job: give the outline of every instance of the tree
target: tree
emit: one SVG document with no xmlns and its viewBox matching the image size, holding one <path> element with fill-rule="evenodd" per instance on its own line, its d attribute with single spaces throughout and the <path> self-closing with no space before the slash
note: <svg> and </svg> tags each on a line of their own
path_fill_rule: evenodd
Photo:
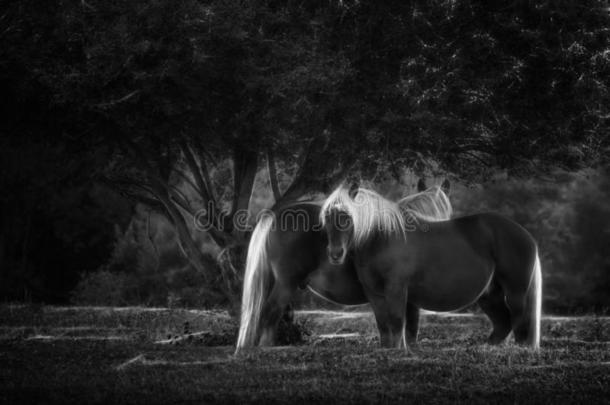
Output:
<svg viewBox="0 0 610 405">
<path fill-rule="evenodd" d="M 607 51 L 609 18 L 604 2 L 590 1 L 576 5 L 566 2 L 526 1 L 515 2 L 443 1 L 402 3 L 383 1 L 384 7 L 375 7 L 372 2 L 358 2 L 342 18 L 342 24 L 330 24 L 340 29 L 344 49 L 351 49 L 353 53 L 348 57 L 359 81 L 349 87 L 358 91 L 356 98 L 365 102 L 367 147 L 376 150 L 375 144 L 385 144 L 388 152 L 385 158 L 399 166 L 422 167 L 433 161 L 438 162 L 443 169 L 471 180 L 481 180 L 498 169 L 507 169 L 514 174 L 529 175 L 558 165 L 572 170 L 584 163 L 603 160 L 608 150 L 608 114 L 609 56 Z"/>
<path fill-rule="evenodd" d="M 235 214 L 247 210 L 259 162 L 265 155 L 275 186 L 276 204 L 293 199 L 319 186 L 319 179 L 326 178 L 331 185 L 346 172 L 346 148 L 341 162 L 337 157 L 339 149 L 331 147 L 341 140 L 324 131 L 323 105 L 333 97 L 332 89 L 346 72 L 342 58 L 316 52 L 315 28 L 295 10 L 265 8 L 258 4 L 179 2 L 117 2 L 103 3 L 59 4 L 57 9 L 46 10 L 50 15 L 36 15 L 18 22 L 33 29 L 20 42 L 39 38 L 42 54 L 21 56 L 20 60 L 52 94 L 54 104 L 74 113 L 73 117 L 80 125 L 71 135 L 75 144 L 102 146 L 108 151 L 108 164 L 96 177 L 132 198 L 166 215 L 177 230 L 185 256 L 205 275 L 208 284 L 225 286 L 225 296 L 235 298 L 240 279 L 235 264 L 240 262 L 248 235 L 244 230 L 233 226 Z M 209 234 L 228 258 L 218 263 L 200 251 L 190 223 L 200 208 L 211 209 Z M 281 191 L 275 176 L 276 158 L 282 155 L 282 166 L 299 164 L 292 183 Z M 311 94 L 317 97 L 319 109 L 311 105 Z M 219 268 L 224 282 L 216 282 Z M 68 53 L 61 46 L 71 44 Z M 318 96 L 324 90 L 329 96 Z"/>
<path fill-rule="evenodd" d="M 476 1 L 391 1 L 305 2 L 197 0 L 48 2 L 42 7 L 30 1 L 7 3 L 2 38 L 6 82 L 15 78 L 37 82 L 48 98 L 40 102 L 59 112 L 68 124 L 57 142 L 95 149 L 104 162 L 94 177 L 166 216 L 176 229 L 185 255 L 204 275 L 211 289 L 221 286 L 222 293 L 235 302 L 248 232 L 233 225 L 237 214 L 248 210 L 257 171 L 267 165 L 276 206 L 316 191 L 326 192 L 350 172 L 368 178 L 381 171 L 396 176 L 404 166 L 420 172 L 432 166 L 476 182 L 498 168 L 521 174 L 558 165 L 574 168 L 603 160 L 607 150 L 609 57 L 606 49 L 608 17 L 598 1 L 587 1 L 585 6 L 538 1 L 485 3 Z M 206 229 L 223 253 L 219 260 L 202 253 L 191 225 L 203 207 L 208 211 Z M 290 172 L 290 184 L 278 182 L 278 170 Z"/>
</svg>

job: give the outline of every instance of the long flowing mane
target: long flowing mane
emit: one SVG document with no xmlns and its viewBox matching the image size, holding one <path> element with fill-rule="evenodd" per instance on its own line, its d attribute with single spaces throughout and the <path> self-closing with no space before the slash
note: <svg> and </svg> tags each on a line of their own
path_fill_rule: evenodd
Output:
<svg viewBox="0 0 610 405">
<path fill-rule="evenodd" d="M 453 209 L 449 199 L 445 192 L 437 185 L 426 190 L 400 199 L 397 203 L 404 214 L 410 214 L 417 219 L 421 219 L 425 221 L 434 222 L 449 220 L 453 213 Z"/>
<path fill-rule="evenodd" d="M 363 188 L 359 188 L 354 198 L 350 196 L 348 190 L 342 185 L 335 190 L 324 202 L 320 214 L 320 219 L 322 224 L 324 224 L 327 216 L 331 210 L 336 209 L 347 212 L 352 217 L 354 245 L 359 246 L 366 242 L 375 232 L 379 232 L 386 236 L 390 236 L 398 234 L 404 237 L 406 230 L 405 220 L 398 205 L 394 202 L 388 200 L 379 194 L 371 190 Z"/>
</svg>

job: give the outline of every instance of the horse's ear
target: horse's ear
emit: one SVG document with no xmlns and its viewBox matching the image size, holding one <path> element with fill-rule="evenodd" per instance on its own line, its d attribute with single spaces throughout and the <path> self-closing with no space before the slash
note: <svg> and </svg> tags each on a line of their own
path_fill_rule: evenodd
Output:
<svg viewBox="0 0 610 405">
<path fill-rule="evenodd" d="M 355 197 L 358 192 L 359 186 L 359 182 L 353 181 L 349 189 L 348 194 L 350 198 L 354 199 Z"/>
<path fill-rule="evenodd" d="M 445 179 L 441 185 L 441 189 L 445 194 L 449 195 L 450 190 L 451 186 L 450 181 L 447 179 Z"/>
<path fill-rule="evenodd" d="M 422 192 L 426 190 L 428 188 L 425 182 L 421 177 L 418 181 L 417 186 L 417 190 L 418 192 Z"/>
</svg>

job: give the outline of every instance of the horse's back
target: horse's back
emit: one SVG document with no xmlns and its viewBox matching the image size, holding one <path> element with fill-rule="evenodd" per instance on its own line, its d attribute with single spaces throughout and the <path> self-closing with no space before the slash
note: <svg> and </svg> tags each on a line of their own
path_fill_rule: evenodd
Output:
<svg viewBox="0 0 610 405">
<path fill-rule="evenodd" d="M 496 213 L 486 212 L 458 217 L 448 221 L 433 223 L 427 223 L 426 226 L 432 233 L 437 233 L 462 238 L 467 241 L 475 250 L 480 251 L 491 249 L 495 250 L 499 248 L 505 250 L 530 252 L 536 248 L 536 243 L 532 235 L 518 223 L 507 217 Z"/>
</svg>

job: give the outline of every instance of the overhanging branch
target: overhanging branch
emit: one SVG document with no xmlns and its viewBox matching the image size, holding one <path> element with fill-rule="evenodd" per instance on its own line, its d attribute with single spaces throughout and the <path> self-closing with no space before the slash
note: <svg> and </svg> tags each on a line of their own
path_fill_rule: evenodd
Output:
<svg viewBox="0 0 610 405">
<path fill-rule="evenodd" d="M 281 198 L 281 192 L 279 188 L 277 172 L 273 150 L 270 148 L 268 148 L 267 153 L 267 157 L 268 171 L 271 187 L 275 201 L 278 202 Z"/>
</svg>

